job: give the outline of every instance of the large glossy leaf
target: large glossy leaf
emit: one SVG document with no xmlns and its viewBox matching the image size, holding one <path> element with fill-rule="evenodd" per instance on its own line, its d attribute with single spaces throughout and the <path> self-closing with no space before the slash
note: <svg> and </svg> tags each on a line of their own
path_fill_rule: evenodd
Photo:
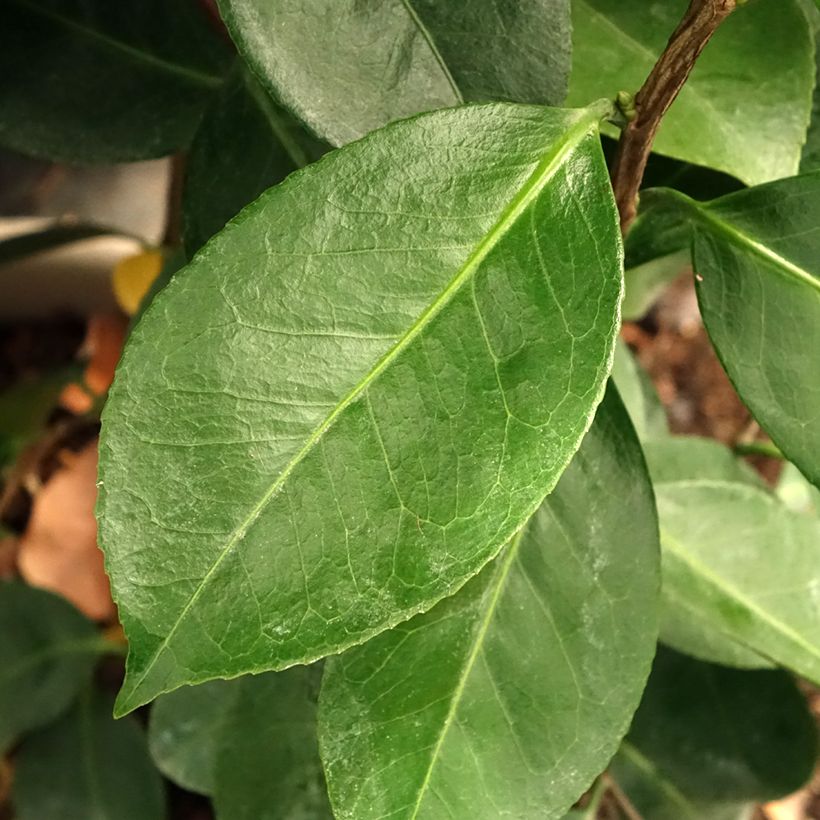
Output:
<svg viewBox="0 0 820 820">
<path fill-rule="evenodd" d="M 386 0 L 374 4 L 332 0 L 218 0 L 223 17 L 239 49 L 268 91 L 319 134 L 335 145 L 340 145 L 398 118 L 467 101 L 505 100 L 555 105 L 564 102 L 570 63 L 570 13 L 568 0 L 468 0 L 456 4 L 425 0 Z M 580 103 L 586 106 L 595 96 Z"/>
<path fill-rule="evenodd" d="M 660 647 L 646 690 L 625 742 L 609 769 L 643 820 L 737 820 L 748 813 L 743 811 L 745 804 L 778 798 L 801 787 L 811 774 L 817 753 L 816 729 L 804 699 L 787 673 L 772 671 L 744 672 L 694 660 Z"/>
<path fill-rule="evenodd" d="M 239 690 L 224 727 L 215 763 L 214 802 L 218 817 L 229 820 L 332 820 L 317 744 L 316 699 L 318 692 L 318 669 L 301 667 L 277 673 L 245 678 L 236 682 Z"/>
<path fill-rule="evenodd" d="M 816 361 L 820 343 L 820 266 L 816 260 L 820 241 L 820 171 L 735 193 L 703 204 L 672 190 L 656 190 L 642 195 L 647 206 L 641 232 L 649 236 L 655 219 L 663 236 L 680 242 L 683 226 L 691 228 L 693 261 L 699 304 L 709 335 L 735 388 L 777 445 L 815 484 L 820 484 L 820 383 Z"/>
<path fill-rule="evenodd" d="M 328 146 L 310 135 L 287 113 L 274 103 L 239 60 L 205 116 L 194 139 L 187 161 L 183 209 L 185 248 L 190 256 L 244 207 L 269 187 L 285 178 L 289 173 L 310 163 L 326 151 Z"/>
<path fill-rule="evenodd" d="M 496 104 L 441 112 L 400 123 L 322 159 L 272 189 L 226 228 L 157 296 L 130 338 L 105 410 L 100 461 L 100 533 L 117 604 L 130 644 L 127 678 L 118 703 L 121 712 L 185 683 L 307 662 L 363 641 L 450 595 L 498 552 L 553 487 L 590 424 L 610 367 L 621 288 L 620 249 L 614 208 L 596 133 L 600 109 L 566 111 Z"/>
<path fill-rule="evenodd" d="M 22 734 L 52 721 L 68 708 L 81 688 L 89 680 L 97 657 L 108 645 L 99 637 L 95 626 L 64 600 L 52 594 L 16 583 L 0 583 L 0 722 L 0 753 Z"/>
<path fill-rule="evenodd" d="M 108 0 L 9 0 L 4 3 L 0 40 L 0 142 L 24 153 L 72 162 L 112 162 L 160 156 L 188 144 L 212 91 L 219 86 L 230 51 L 209 25 L 201 6 L 194 0 L 142 0 L 138 3 L 113 3 Z"/>
<path fill-rule="evenodd" d="M 116 721 L 111 716 L 112 704 L 108 698 L 87 691 L 79 700 L 74 709 L 57 722 L 27 739 L 17 753 L 12 798 L 17 820 L 160 820 L 165 817 L 164 795 L 161 778 L 148 757 L 144 734 L 139 726 L 131 719 Z"/>
<path fill-rule="evenodd" d="M 166 777 L 190 791 L 206 794 L 213 794 L 216 762 L 226 720 L 234 703 L 240 684 L 232 681 L 215 680 L 193 687 L 183 687 L 157 699 L 151 710 L 148 739 L 151 756 L 157 766 Z"/>
<path fill-rule="evenodd" d="M 740 660 L 720 654 L 727 639 L 813 681 L 820 682 L 820 520 L 792 512 L 766 492 L 749 485 L 707 481 L 698 481 L 656 485 L 663 550 L 663 604 L 662 639 L 689 653 L 740 665 L 753 665 L 747 653 Z"/>
<path fill-rule="evenodd" d="M 320 745 L 336 817 L 354 820 L 383 818 L 560 818 L 611 758 L 639 700 L 655 645 L 658 585 L 658 540 L 652 494 L 635 434 L 613 390 L 600 407 L 593 426 L 560 483 L 500 556 L 458 593 L 434 609 L 327 663 L 320 704 Z"/>
<path fill-rule="evenodd" d="M 798 0 L 746 3 L 724 22 L 698 60 L 693 72 L 663 121 L 653 146 L 657 152 L 730 173 L 750 185 L 796 173 L 808 123 L 814 82 L 813 37 Z M 572 105 L 602 96 L 612 98 L 619 90 L 638 91 L 686 10 L 686 0 L 573 0 L 573 63 L 569 99 Z"/>
</svg>

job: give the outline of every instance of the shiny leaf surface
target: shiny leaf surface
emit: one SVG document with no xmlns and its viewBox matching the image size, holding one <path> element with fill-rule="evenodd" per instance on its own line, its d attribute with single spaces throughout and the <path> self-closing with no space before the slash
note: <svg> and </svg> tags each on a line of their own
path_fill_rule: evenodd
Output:
<svg viewBox="0 0 820 820">
<path fill-rule="evenodd" d="M 504 100 L 555 105 L 564 102 L 570 63 L 570 13 L 568 0 L 469 0 L 455 4 L 424 0 L 387 0 L 377 3 L 339 3 L 332 0 L 218 0 L 222 14 L 236 45 L 267 90 L 317 133 L 335 145 L 341 145 L 395 119 L 468 101 Z"/>
<path fill-rule="evenodd" d="M 739 7 L 721 26 L 701 55 L 676 101 L 665 116 L 652 149 L 657 152 L 729 173 L 750 185 L 796 173 L 809 119 L 815 71 L 813 36 L 798 0 L 764 1 Z M 573 0 L 573 63 L 569 99 L 570 104 L 583 104 L 598 97 L 614 98 L 619 90 L 638 91 L 686 10 L 688 0 Z"/>
<path fill-rule="evenodd" d="M 662 639 L 689 653 L 740 665 L 752 665 L 748 650 L 816 682 L 820 680 L 820 520 L 791 512 L 768 493 L 749 485 L 707 481 L 698 481 L 656 485 L 663 551 L 663 604 Z M 741 659 L 716 653 L 728 639 L 746 650 Z M 702 640 L 712 634 L 720 644 Z"/>
<path fill-rule="evenodd" d="M 424 614 L 327 663 L 320 702 L 320 746 L 337 819 L 396 818 L 554 818 L 562 816 L 606 764 L 627 727 L 642 690 L 655 642 L 658 583 L 657 532 L 651 490 L 633 430 L 614 391 L 609 391 L 581 448 L 551 495 L 499 557 L 455 595 Z"/>
<path fill-rule="evenodd" d="M 269 191 L 221 233 L 156 297 L 130 338 L 104 413 L 100 468 L 99 533 L 130 648 L 127 676 L 117 707 L 121 713 L 183 684 L 304 663 L 361 642 L 450 595 L 497 553 L 551 490 L 590 425 L 610 368 L 622 282 L 616 216 L 596 131 L 601 109 L 562 110 L 495 104 L 435 113 L 392 126 L 320 160 Z"/>
</svg>

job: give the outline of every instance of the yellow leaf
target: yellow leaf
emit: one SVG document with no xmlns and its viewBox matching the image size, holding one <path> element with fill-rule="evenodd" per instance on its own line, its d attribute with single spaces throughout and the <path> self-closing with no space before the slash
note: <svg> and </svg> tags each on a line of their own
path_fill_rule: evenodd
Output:
<svg viewBox="0 0 820 820">
<path fill-rule="evenodd" d="M 161 271 L 163 263 L 162 254 L 158 251 L 147 251 L 125 258 L 116 265 L 113 272 L 113 288 L 116 300 L 122 309 L 129 315 L 133 315 L 137 310 L 142 300 Z"/>
</svg>

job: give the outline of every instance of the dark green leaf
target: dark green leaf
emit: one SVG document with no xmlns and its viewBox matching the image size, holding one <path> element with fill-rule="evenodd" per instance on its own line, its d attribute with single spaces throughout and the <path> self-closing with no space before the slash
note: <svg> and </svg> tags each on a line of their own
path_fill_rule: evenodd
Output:
<svg viewBox="0 0 820 820">
<path fill-rule="evenodd" d="M 701 56 L 674 104 L 665 117 L 652 148 L 660 153 L 727 172 L 750 185 L 796 173 L 809 119 L 814 73 L 814 40 L 798 0 L 763 1 L 744 4 L 723 23 Z M 639 89 L 686 10 L 688 0 L 667 0 L 653 4 L 650 11 L 643 0 L 573 0 L 573 67 L 568 101 L 579 105 L 601 96 L 612 98 L 622 89 L 634 93 Z"/>
<path fill-rule="evenodd" d="M 80 689 L 89 679 L 98 656 L 106 647 L 93 624 L 65 601 L 50 593 L 17 583 L 0 582 L 0 753 L 25 732 L 51 722 L 69 707 Z"/>
<path fill-rule="evenodd" d="M 79 700 L 75 708 L 56 723 L 28 738 L 18 751 L 12 797 L 17 820 L 158 820 L 165 816 L 164 798 L 161 778 L 149 760 L 143 732 L 132 719 L 116 721 L 111 717 L 112 704 L 108 699 L 88 691 Z"/>
<path fill-rule="evenodd" d="M 0 141 L 20 152 L 70 162 L 112 162 L 162 156 L 188 144 L 213 89 L 219 86 L 230 54 L 194 0 L 145 0 L 128 4 L 106 0 L 9 0 L 4 5 L 0 41 Z"/>
<path fill-rule="evenodd" d="M 638 435 L 643 440 L 665 437 L 668 433 L 668 426 L 665 411 L 648 375 L 642 368 L 626 344 L 619 337 L 616 347 L 612 371 L 612 376 Z"/>
<path fill-rule="evenodd" d="M 652 494 L 637 441 L 622 405 L 611 389 L 575 458 L 550 496 L 499 557 L 463 589 L 436 608 L 328 662 L 320 702 L 320 743 L 336 818 L 519 818 L 560 818 L 607 763 L 627 727 L 642 690 L 655 643 L 658 584 L 658 536 Z"/>
<path fill-rule="evenodd" d="M 156 298 L 130 338 L 105 410 L 100 463 L 100 536 L 130 648 L 127 678 L 117 706 L 122 713 L 182 684 L 303 663 L 361 642 L 450 595 L 497 553 L 552 489 L 591 421 L 610 369 L 622 281 L 616 216 L 596 131 L 601 109 L 563 110 L 497 104 L 461 108 L 408 120 L 331 154 L 271 189 L 214 239 Z"/>
<path fill-rule="evenodd" d="M 310 163 L 326 151 L 328 146 L 309 135 L 291 116 L 273 102 L 245 67 L 238 61 L 222 89 L 207 112 L 193 142 L 186 166 L 187 172 L 183 203 L 185 247 L 190 256 L 244 207 L 269 187 L 285 178 L 289 173 Z"/>
<path fill-rule="evenodd" d="M 162 773 L 174 782 L 191 791 L 207 794 L 213 794 L 216 762 L 225 722 L 239 690 L 239 682 L 216 680 L 193 687 L 184 687 L 158 698 L 151 711 L 148 739 L 151 756 Z"/>
<path fill-rule="evenodd" d="M 219 818 L 234 820 L 332 820 L 317 744 L 316 705 L 318 677 L 314 668 L 297 667 L 284 672 L 243 678 L 235 683 L 239 690 L 225 724 L 216 758 L 214 802 Z"/>
<path fill-rule="evenodd" d="M 817 47 L 817 33 L 815 29 L 815 53 L 816 73 L 815 86 L 812 101 L 811 117 L 805 144 L 802 150 L 799 170 L 803 173 L 820 170 L 820 51 Z"/>
<path fill-rule="evenodd" d="M 565 98 L 570 62 L 570 16 L 568 0 L 469 0 L 456 4 L 427 0 L 387 0 L 377 3 L 340 4 L 332 0 L 219 0 L 220 10 L 238 48 L 269 92 L 316 132 L 334 145 L 341 145 L 398 118 L 467 101 L 503 100 L 557 105 Z M 586 106 L 595 96 L 582 101 Z"/>
<path fill-rule="evenodd" d="M 792 792 L 804 784 L 811 774 L 817 752 L 816 729 L 804 699 L 788 675 L 777 671 L 740 671 L 700 662 L 659 647 L 647 688 L 629 733 L 609 770 L 644 820 L 731 820 L 740 816 L 745 803 L 771 800 Z"/>
<path fill-rule="evenodd" d="M 758 487 L 763 487 L 764 483 L 760 476 L 747 464 L 732 453 L 728 448 L 716 441 L 695 436 L 674 436 L 658 440 L 644 442 L 643 449 L 653 482 L 659 484 L 692 480 L 708 480 L 751 484 Z"/>
<path fill-rule="evenodd" d="M 820 425 L 813 423 L 820 400 L 820 381 L 817 376 L 817 352 L 820 348 L 820 265 L 817 260 L 820 235 L 820 171 L 735 193 L 708 203 L 698 203 L 672 191 L 659 191 L 654 194 L 669 214 L 676 206 L 693 224 L 693 263 L 697 276 L 698 298 L 706 327 L 721 360 L 738 392 L 777 445 L 815 484 L 820 483 Z"/>
<path fill-rule="evenodd" d="M 159 698 L 152 710 L 149 739 L 152 756 L 162 772 L 175 782 L 189 789 L 213 796 L 219 817 L 228 820 L 281 820 L 319 820 L 331 817 L 319 758 L 316 735 L 316 694 L 318 690 L 318 669 L 299 667 L 291 670 L 228 681 L 213 681 L 194 687 L 185 687 Z"/>
<path fill-rule="evenodd" d="M 791 512 L 768 493 L 750 485 L 707 481 L 696 481 L 656 485 L 663 550 L 663 588 L 664 610 L 661 633 L 663 640 L 688 653 L 739 665 L 757 665 L 748 650 L 820 683 L 820 520 Z M 723 655 L 728 643 L 734 641 L 747 651 Z"/>
</svg>

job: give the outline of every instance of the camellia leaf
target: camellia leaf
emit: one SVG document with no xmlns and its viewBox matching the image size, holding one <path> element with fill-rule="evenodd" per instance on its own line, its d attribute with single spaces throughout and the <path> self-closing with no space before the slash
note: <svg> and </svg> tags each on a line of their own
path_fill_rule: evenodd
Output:
<svg viewBox="0 0 820 820">
<path fill-rule="evenodd" d="M 238 692 L 224 726 L 215 765 L 214 803 L 218 817 L 227 820 L 279 820 L 286 817 L 295 820 L 332 820 L 317 744 L 316 703 L 318 681 L 317 668 L 299 667 L 282 672 L 244 678 L 235 682 Z"/>
<path fill-rule="evenodd" d="M 501 555 L 458 593 L 431 610 L 328 662 L 320 700 L 320 746 L 336 818 L 349 820 L 457 817 L 561 818 L 605 766 L 627 728 L 642 691 L 655 646 L 658 585 L 658 536 L 652 493 L 635 434 L 614 389 L 609 391 L 583 444 L 557 486 Z"/>
<path fill-rule="evenodd" d="M 660 647 L 641 703 L 627 737 L 610 767 L 610 772 L 641 817 L 647 820 L 739 820 L 747 803 L 773 800 L 800 788 L 811 775 L 817 752 L 816 730 L 806 702 L 790 677 L 782 671 L 740 671 L 698 661 Z"/>
<path fill-rule="evenodd" d="M 192 687 L 183 687 L 157 699 L 151 710 L 148 739 L 151 756 L 160 771 L 171 780 L 187 790 L 209 795 L 213 793 L 216 760 L 225 722 L 238 692 L 239 684 L 233 681 L 215 680 Z"/>
<path fill-rule="evenodd" d="M 729 376 L 744 401 L 780 449 L 816 485 L 820 484 L 820 425 L 815 421 L 820 403 L 820 382 L 816 360 L 820 344 L 820 265 L 816 259 L 820 241 L 820 171 L 735 193 L 703 204 L 670 190 L 659 190 L 641 195 L 648 204 L 646 231 L 651 230 L 651 213 L 662 214 L 662 223 L 667 226 L 677 213 L 678 222 L 691 223 L 693 260 L 699 304 L 708 333 Z"/>
<path fill-rule="evenodd" d="M 697 61 L 695 68 L 665 117 L 653 145 L 653 150 L 679 159 L 724 171 L 751 185 L 796 173 L 809 119 L 815 72 L 813 36 L 798 0 L 745 3 L 723 23 Z M 573 0 L 573 62 L 569 98 L 570 105 L 603 96 L 611 98 L 620 90 L 637 92 L 687 9 L 687 0 L 663 0 L 648 7 L 643 0 Z"/>
<path fill-rule="evenodd" d="M 746 484 L 705 481 L 656 484 L 663 551 L 663 609 L 661 634 L 664 641 L 688 653 L 734 665 L 755 666 L 753 652 L 818 683 L 820 676 L 820 520 L 790 511 L 769 493 Z M 727 643 L 736 642 L 742 651 L 726 653 Z"/>
<path fill-rule="evenodd" d="M 0 587 L 0 699 L 0 753 L 24 733 L 51 722 L 66 710 L 89 679 L 98 656 L 111 646 L 98 635 L 94 625 L 64 600 L 50 593 L 15 582 L 1 582 Z"/>
<path fill-rule="evenodd" d="M 0 142 L 23 153 L 70 162 L 114 162 L 162 156 L 188 144 L 211 94 L 219 86 L 230 56 L 229 48 L 209 25 L 202 8 L 193 0 L 149 0 L 128 4 L 97 0 L 9 0 L 4 4 L 0 43 Z"/>
<path fill-rule="evenodd" d="M 400 117 L 470 101 L 502 100 L 557 105 L 565 99 L 570 63 L 570 0 L 470 0 L 456 4 L 425 0 L 387 0 L 378 3 L 346 4 L 324 0 L 218 0 L 223 17 L 238 48 L 268 91 L 315 131 L 334 145 L 341 145 Z"/>
<path fill-rule="evenodd" d="M 450 595 L 499 551 L 551 490 L 583 437 L 603 392 L 611 361 L 622 283 L 616 214 L 597 135 L 600 108 L 564 110 L 495 104 L 438 112 L 391 126 L 304 169 L 262 196 L 204 248 L 152 302 L 128 343 L 105 409 L 100 460 L 99 533 L 130 649 L 119 714 L 183 684 L 305 663 L 363 641 Z"/>
<path fill-rule="evenodd" d="M 286 112 L 272 101 L 246 68 L 239 60 L 212 105 L 206 113 L 194 139 L 187 161 L 183 208 L 185 247 L 190 256 L 244 207 L 269 187 L 279 182 L 292 172 L 319 158 L 329 147 L 310 135 Z"/>
<path fill-rule="evenodd" d="M 641 440 L 660 438 L 668 435 L 668 425 L 664 409 L 649 377 L 643 370 L 626 344 L 619 337 L 616 347 L 612 371 L 612 379 L 615 383 L 637 433 Z"/>
<path fill-rule="evenodd" d="M 283 817 L 316 820 L 331 817 L 316 739 L 316 699 L 319 676 L 317 668 L 298 667 L 281 673 L 271 673 L 228 681 L 217 680 L 193 687 L 184 687 L 158 698 L 152 710 L 149 737 L 152 757 L 162 772 L 175 782 L 188 789 L 213 796 L 218 817 L 228 820 L 278 820 Z"/>
<path fill-rule="evenodd" d="M 761 488 L 765 486 L 760 476 L 746 463 L 733 454 L 727 447 L 714 440 L 695 436 L 667 436 L 666 438 L 643 442 L 644 453 L 653 482 L 657 484 L 695 480 L 709 480 L 750 484 Z"/>
<path fill-rule="evenodd" d="M 111 717 L 111 701 L 87 690 L 72 710 L 57 722 L 26 739 L 16 756 L 16 769 L 12 792 L 15 817 L 21 820 L 161 820 L 165 817 L 164 795 L 161 778 L 148 757 L 144 734 L 132 719 L 116 721 Z"/>
</svg>

